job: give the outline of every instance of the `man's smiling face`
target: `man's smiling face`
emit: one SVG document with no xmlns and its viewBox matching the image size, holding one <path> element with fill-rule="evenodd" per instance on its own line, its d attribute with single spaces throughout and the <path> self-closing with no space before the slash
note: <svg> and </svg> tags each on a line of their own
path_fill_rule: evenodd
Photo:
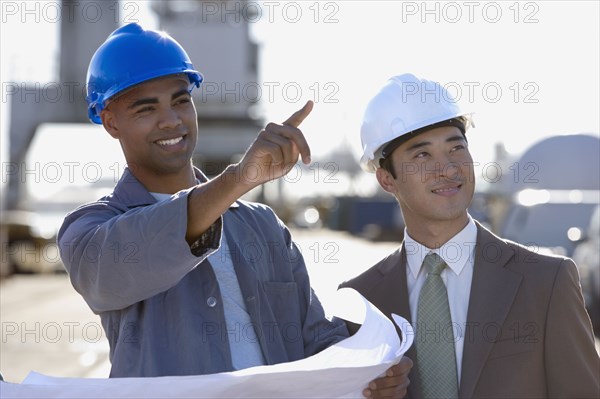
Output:
<svg viewBox="0 0 600 399">
<path fill-rule="evenodd" d="M 189 90 L 190 83 L 186 75 L 173 75 L 140 84 L 120 95 L 102 111 L 102 119 L 105 129 L 115 138 L 119 139 L 129 167 L 138 178 L 142 177 L 161 176 L 180 173 L 185 168 L 190 168 L 191 157 L 197 141 L 197 115 Z"/>
<path fill-rule="evenodd" d="M 468 219 L 467 209 L 472 199 L 475 183 L 472 158 L 469 152 L 466 140 L 458 128 L 449 126 L 437 128 L 424 132 L 402 144 L 391 154 L 393 166 L 397 177 L 393 178 L 390 173 L 382 169 L 377 170 L 378 180 L 385 190 L 395 195 L 400 204 L 407 226 L 424 226 L 441 222 L 456 222 L 457 226 L 463 227 Z"/>
</svg>

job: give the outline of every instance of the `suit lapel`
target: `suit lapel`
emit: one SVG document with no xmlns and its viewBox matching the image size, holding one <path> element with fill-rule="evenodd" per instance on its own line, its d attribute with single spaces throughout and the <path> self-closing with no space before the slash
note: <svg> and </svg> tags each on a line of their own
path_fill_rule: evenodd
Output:
<svg viewBox="0 0 600 399">
<path fill-rule="evenodd" d="M 405 246 L 402 244 L 401 249 L 390 256 L 378 266 L 379 278 L 370 288 L 365 297 L 373 303 L 378 304 L 380 310 L 390 319 L 392 313 L 398 314 L 404 318 L 410 323 L 412 322 L 409 303 L 407 281 L 407 262 Z M 409 397 L 414 398 L 423 397 L 418 387 L 420 386 L 419 377 L 415 367 L 409 376 L 411 383 L 409 386 Z M 416 353 L 413 344 L 407 352 L 406 356 L 412 359 L 416 359 Z M 401 330 L 396 326 L 399 336 Z"/>
<path fill-rule="evenodd" d="M 411 320 L 408 299 L 406 271 L 406 255 L 403 247 L 381 261 L 376 267 L 376 273 L 372 274 L 370 281 L 359 284 L 358 289 L 366 299 L 377 306 L 381 312 L 391 319 L 391 313 L 398 314 L 410 322 Z"/>
<path fill-rule="evenodd" d="M 512 304 L 521 282 L 522 276 L 504 267 L 514 255 L 514 251 L 503 241 L 477 223 L 478 230 L 473 275 L 471 287 L 463 353 L 461 380 L 459 397 L 472 397 L 481 371 L 494 343 L 492 339 L 484 339 L 484 333 L 487 325 L 498 329 L 502 326 Z"/>
<path fill-rule="evenodd" d="M 410 308 L 408 301 L 407 279 L 406 272 L 406 254 L 403 244 L 401 249 L 388 258 L 386 262 L 382 263 L 379 268 L 382 278 L 379 285 L 374 288 L 373 296 L 379 295 L 386 296 L 377 302 L 385 304 L 384 309 L 380 309 L 386 314 L 396 313 L 411 322 Z M 395 295 L 390 295 L 390 293 L 395 293 Z"/>
</svg>

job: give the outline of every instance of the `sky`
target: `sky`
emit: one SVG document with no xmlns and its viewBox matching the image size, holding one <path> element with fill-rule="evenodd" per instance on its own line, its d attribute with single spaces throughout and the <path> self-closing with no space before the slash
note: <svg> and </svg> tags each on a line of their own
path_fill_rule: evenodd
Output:
<svg viewBox="0 0 600 399">
<path fill-rule="evenodd" d="M 263 44 L 263 75 L 271 80 L 289 81 L 295 79 L 304 80 L 307 86 L 316 81 L 324 88 L 327 82 L 333 82 L 339 90 L 331 97 L 340 101 L 336 104 L 321 102 L 307 121 L 305 129 L 319 138 L 335 137 L 334 142 L 345 136 L 360 155 L 359 130 L 363 111 L 367 102 L 389 77 L 406 72 L 437 81 L 458 94 L 466 109 L 474 112 L 476 128 L 470 138 L 473 153 L 486 161 L 494 158 L 493 144 L 501 141 L 509 152 L 519 153 L 535 142 L 550 135 L 599 131 L 600 43 L 598 2 L 394 2 L 351 1 L 321 4 L 320 24 L 308 18 L 297 25 L 283 22 L 262 25 L 258 35 Z M 286 113 L 277 109 L 291 108 L 281 103 L 270 107 L 272 113 Z M 307 17 L 314 17 L 314 13 L 307 5 L 302 8 Z M 339 22 L 325 24 L 327 12 Z"/>
<path fill-rule="evenodd" d="M 534 143 L 552 135 L 587 133 L 597 135 L 600 130 L 600 20 L 600 1 L 459 1 L 453 2 L 423 1 L 268 1 L 238 3 L 247 17 L 253 38 L 259 45 L 259 81 L 280 83 L 271 96 L 263 96 L 260 106 L 266 120 L 280 122 L 310 99 L 315 102 L 314 111 L 301 126 L 313 151 L 313 161 L 324 163 L 331 161 L 327 153 L 345 143 L 358 161 L 362 151 L 359 136 L 362 113 L 368 101 L 390 76 L 407 72 L 425 78 L 438 81 L 459 98 L 464 108 L 473 112 L 476 127 L 469 134 L 470 147 L 475 160 L 483 164 L 495 160 L 495 147 L 500 142 L 510 154 L 520 154 Z M 43 11 L 49 1 L 38 2 L 41 18 L 23 13 L 23 2 L 3 0 L 1 36 L 2 114 L 1 157 L 6 160 L 6 102 L 5 83 L 24 79 L 43 82 L 54 79 L 58 70 L 57 57 L 58 24 L 43 17 Z M 148 2 L 123 1 L 121 5 L 123 11 L 136 10 L 129 18 L 151 27 L 157 22 L 148 10 Z M 227 19 L 226 9 L 216 9 Z M 252 17 L 250 9 L 261 11 Z"/>
</svg>

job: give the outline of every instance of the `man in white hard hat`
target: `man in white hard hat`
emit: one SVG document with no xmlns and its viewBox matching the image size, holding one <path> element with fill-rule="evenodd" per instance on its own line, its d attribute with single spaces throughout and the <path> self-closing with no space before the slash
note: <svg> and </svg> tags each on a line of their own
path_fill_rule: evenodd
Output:
<svg viewBox="0 0 600 399">
<path fill-rule="evenodd" d="M 114 31 L 94 54 L 88 72 L 88 114 L 93 123 L 102 124 L 106 131 L 121 144 L 128 166 L 113 192 L 97 201 L 78 208 L 66 217 L 57 237 L 61 255 L 73 285 L 95 313 L 99 314 L 110 345 L 111 377 L 148 377 L 216 373 L 298 360 L 312 355 L 349 336 L 342 320 L 328 320 L 319 301 L 312 290 L 304 261 L 287 228 L 267 206 L 240 200 L 241 196 L 257 186 L 285 175 L 300 158 L 306 163 L 310 163 L 310 148 L 298 126 L 312 110 L 311 101 L 281 124 L 271 123 L 259 134 L 240 162 L 228 166 L 223 173 L 211 180 L 192 164 L 191 157 L 198 135 L 197 114 L 191 95 L 192 88 L 200 86 L 203 77 L 193 66 L 185 50 L 166 33 L 143 29 L 139 24 L 128 24 Z M 368 397 L 388 397 L 405 394 L 411 361 L 406 359 L 386 371 L 386 376 L 373 380 L 363 393 Z"/>
<path fill-rule="evenodd" d="M 407 355 L 413 359 L 414 366 L 410 374 L 409 397 L 416 398 L 494 397 L 499 398 L 600 398 L 600 360 L 595 349 L 591 323 L 584 306 L 576 265 L 569 258 L 541 255 L 492 234 L 469 216 L 467 209 L 473 196 L 475 183 L 473 165 L 466 137 L 470 119 L 441 84 L 406 74 L 391 78 L 367 105 L 361 132 L 364 154 L 360 163 L 366 171 L 374 172 L 381 187 L 397 199 L 406 225 L 404 239 L 399 249 L 357 277 L 342 284 L 356 289 L 388 316 L 395 312 L 409 320 L 415 328 L 415 343 Z"/>
</svg>

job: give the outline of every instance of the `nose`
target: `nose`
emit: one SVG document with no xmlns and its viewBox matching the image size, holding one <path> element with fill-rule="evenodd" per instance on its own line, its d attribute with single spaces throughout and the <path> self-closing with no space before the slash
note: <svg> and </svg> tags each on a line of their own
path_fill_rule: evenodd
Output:
<svg viewBox="0 0 600 399">
<path fill-rule="evenodd" d="M 438 180 L 443 178 L 453 180 L 460 176 L 461 172 L 460 164 L 456 162 L 456 160 L 451 158 L 448 154 L 439 154 L 434 160 L 434 166 L 431 168 L 435 171 L 435 175 Z"/>
<path fill-rule="evenodd" d="M 182 124 L 182 120 L 177 111 L 171 107 L 167 107 L 160 113 L 160 118 L 157 126 L 161 129 L 172 129 Z"/>
</svg>

